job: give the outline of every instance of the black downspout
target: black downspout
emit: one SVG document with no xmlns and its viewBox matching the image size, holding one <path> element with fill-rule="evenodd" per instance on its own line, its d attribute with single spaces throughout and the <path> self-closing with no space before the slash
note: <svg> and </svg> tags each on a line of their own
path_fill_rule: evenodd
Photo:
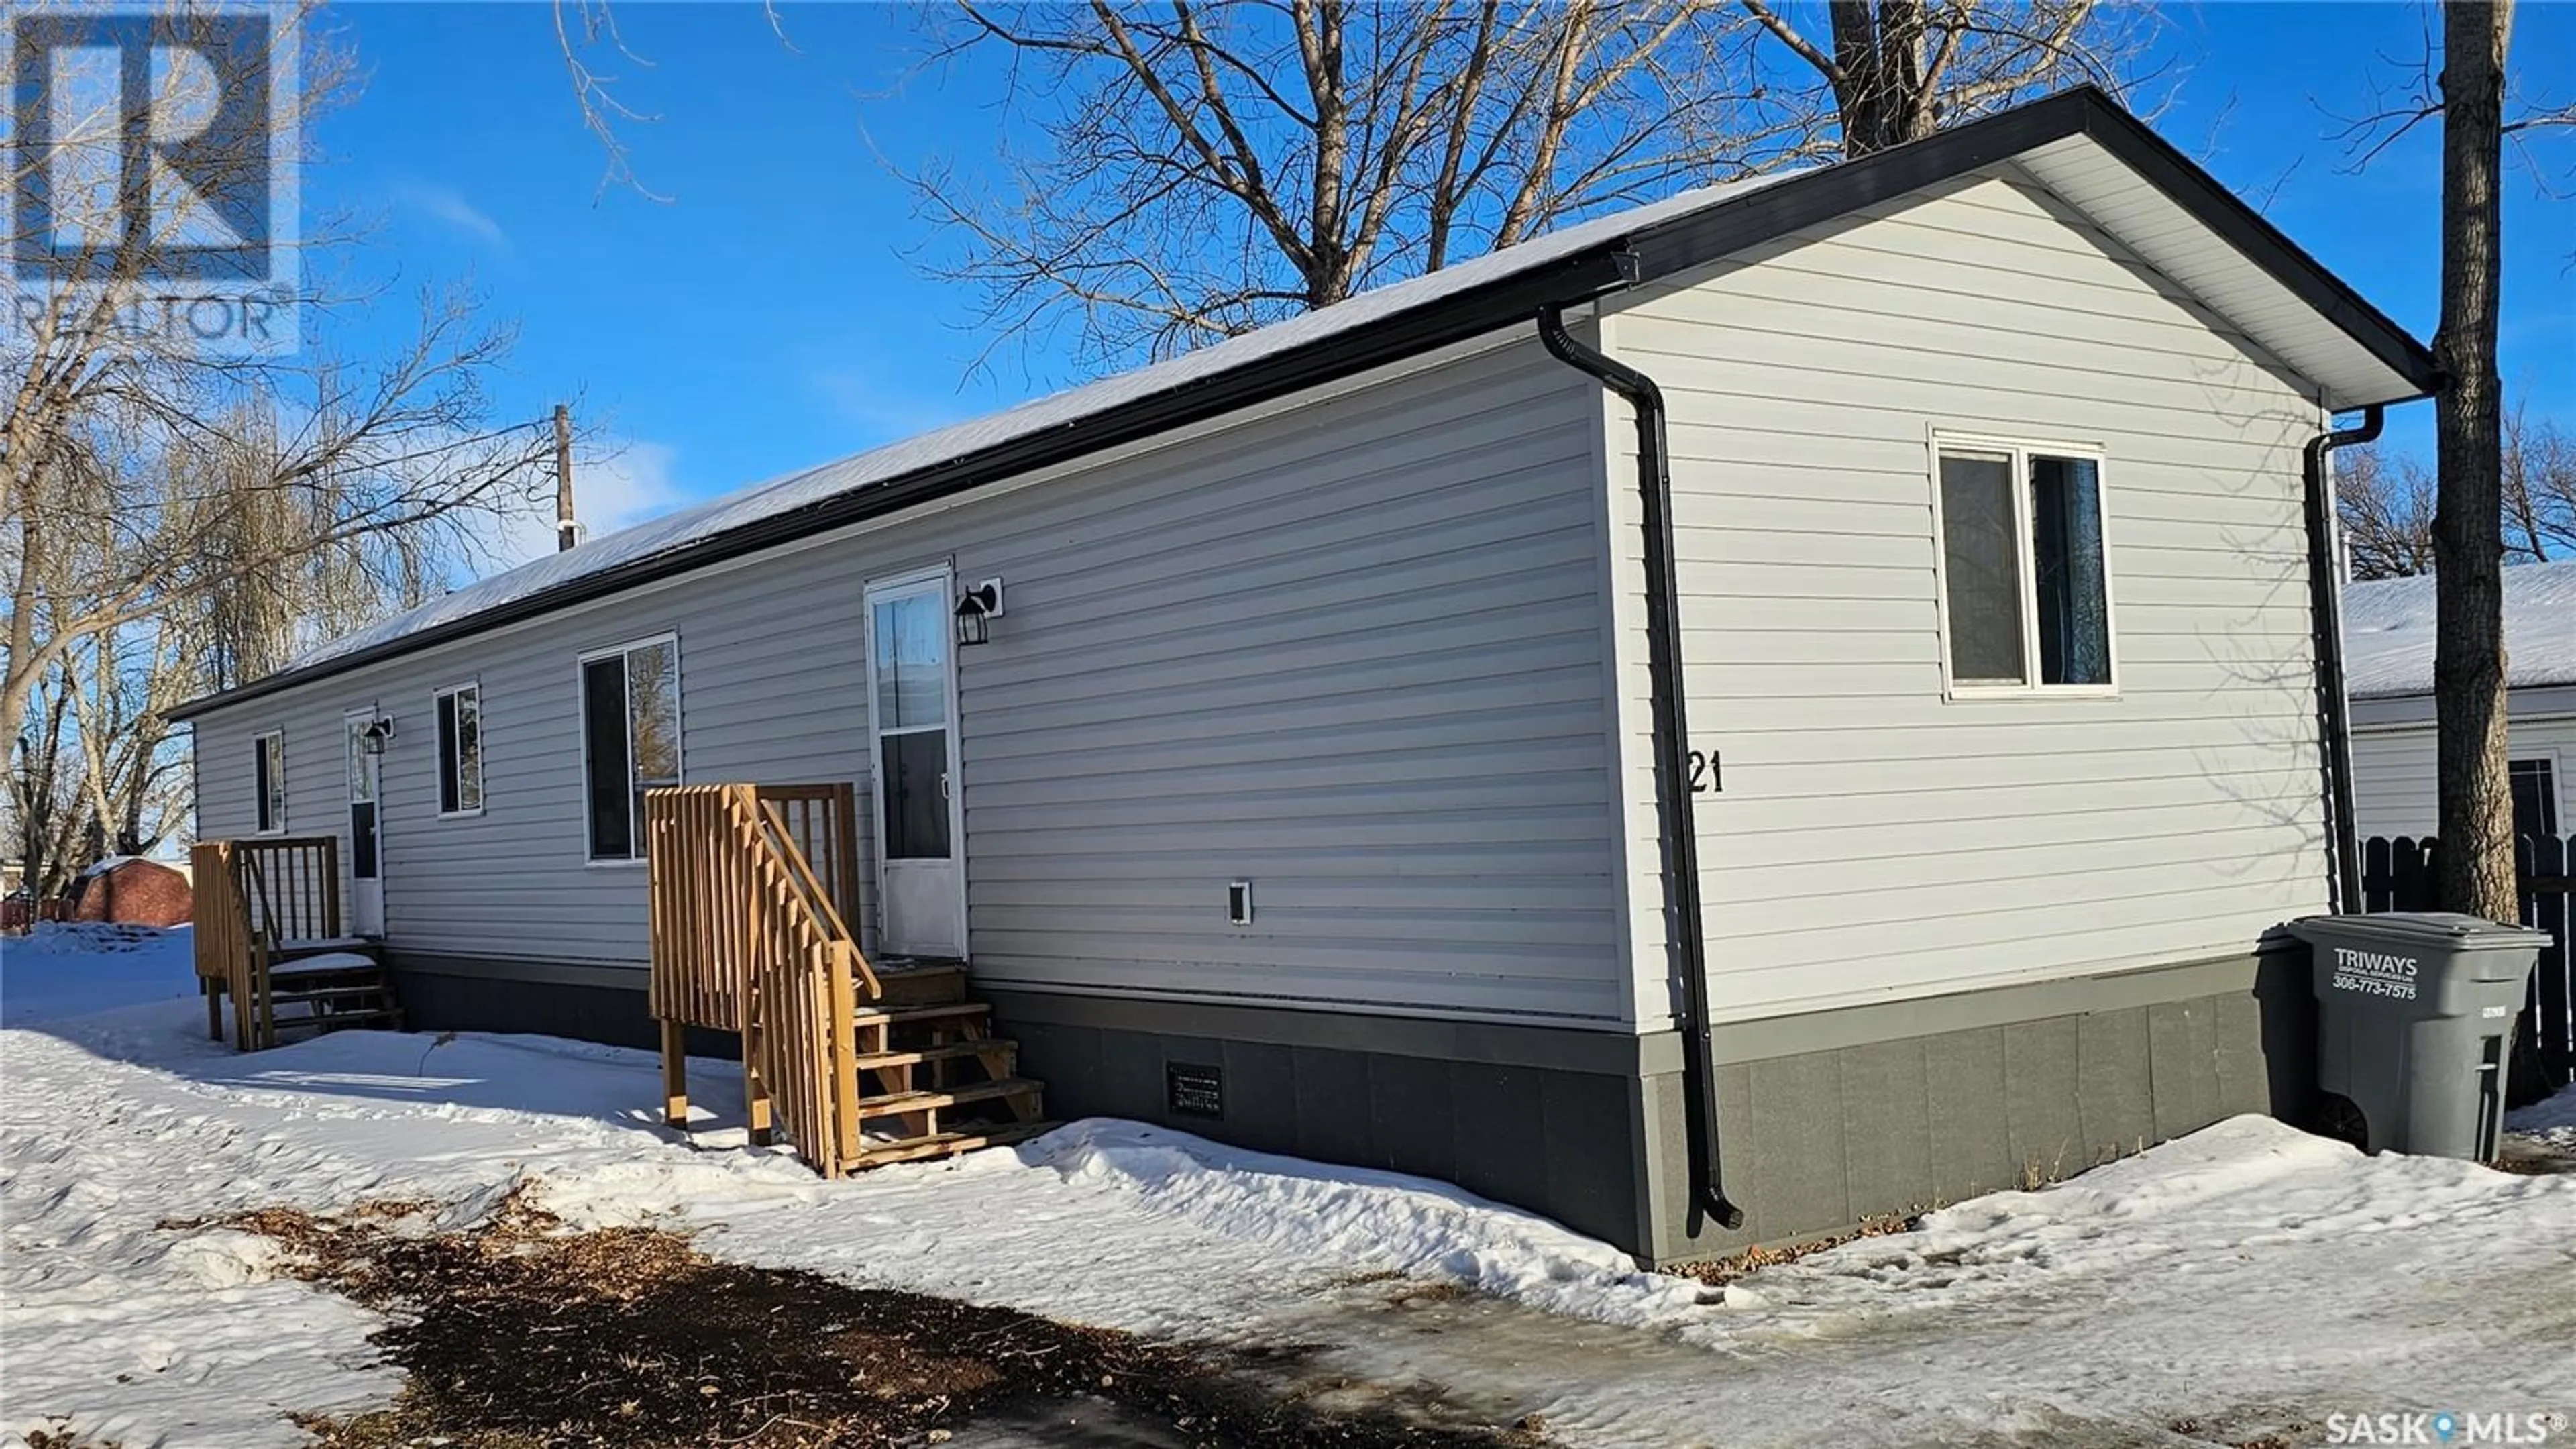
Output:
<svg viewBox="0 0 2576 1449">
<path fill-rule="evenodd" d="M 1684 761 L 1688 733 L 1683 688 L 1666 408 L 1660 389 L 1650 377 L 1574 339 L 1565 326 L 1561 304 L 1541 306 L 1535 318 L 1538 337 L 1552 356 L 1597 379 L 1629 402 L 1634 412 L 1647 569 L 1647 635 L 1657 797 L 1661 816 L 1666 920 L 1671 967 L 1682 979 L 1686 1015 L 1684 1072 L 1692 1177 L 1690 1230 L 1698 1232 L 1703 1213 L 1728 1231 L 1741 1227 L 1744 1213 L 1723 1192 L 1695 821 Z"/>
<path fill-rule="evenodd" d="M 2340 618 L 2341 575 L 2333 490 L 2328 473 L 2328 455 L 2336 449 L 2373 442 L 2381 436 L 2385 407 L 2376 404 L 2364 407 L 2359 427 L 2316 435 L 2306 444 L 2304 467 L 2317 698 L 2322 734 L 2321 760 L 2334 866 L 2334 909 L 2341 914 L 2359 914 L 2363 908 L 2358 836 L 2355 829 L 2350 736 Z"/>
</svg>

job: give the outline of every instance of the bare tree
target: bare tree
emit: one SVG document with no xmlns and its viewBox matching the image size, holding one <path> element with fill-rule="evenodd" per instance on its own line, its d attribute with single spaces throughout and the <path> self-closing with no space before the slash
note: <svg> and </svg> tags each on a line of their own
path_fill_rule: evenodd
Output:
<svg viewBox="0 0 2576 1449">
<path fill-rule="evenodd" d="M 5 839 L 25 871 L 24 884 L 37 900 L 58 894 L 88 861 L 81 835 L 89 815 L 83 810 L 77 753 L 71 742 L 70 702 L 58 685 L 38 691 L 11 751 L 12 761 L 0 802 L 6 812 Z"/>
<path fill-rule="evenodd" d="M 2530 420 L 2526 405 L 2518 404 L 2501 419 L 2501 495 L 2504 515 L 2503 539 L 2509 560 L 2545 561 L 2576 557 L 2576 438 L 2553 419 Z"/>
<path fill-rule="evenodd" d="M 942 163 L 910 174 L 925 219 L 963 241 L 962 259 L 933 270 L 983 292 L 983 322 L 1005 336 L 1072 323 L 1089 364 L 1172 354 L 1529 236 L 1582 211 L 1819 153 L 1802 128 L 1761 122 L 1727 52 L 1743 50 L 1742 28 L 1693 0 L 1506 5 L 1496 0 L 1431 0 L 1377 6 L 1338 0 L 1168 0 L 1149 6 L 1093 0 L 1081 6 L 968 4 L 926 12 L 936 62 L 993 56 L 1011 68 L 1006 117 L 1038 143 L 969 174 Z"/>
<path fill-rule="evenodd" d="M 1802 31 L 1765 0 L 1738 0 L 1744 10 L 1788 53 L 1828 85 L 1843 155 L 1857 157 L 1924 137 L 1940 128 L 2051 89 L 2089 81 L 2119 93 L 2134 79 L 2130 72 L 2147 50 L 2158 20 L 2151 6 L 2102 5 L 2096 0 L 2032 0 L 2018 4 L 1963 0 L 1831 0 L 1823 7 L 1830 32 L 1820 39 Z M 1792 104 L 1813 105 L 1802 95 Z"/>
<path fill-rule="evenodd" d="M 2441 898 L 2448 909 L 2505 921 L 2519 919 L 2519 900 L 2507 765 L 2505 655 L 2502 625 L 2502 460 L 2497 342 L 2501 262 L 2501 161 L 2505 62 L 2512 16 L 2512 0 L 2446 0 L 2443 9 L 2443 170 L 2442 313 L 2433 348 L 2447 379 L 2437 400 L 2438 498 L 2435 518 L 2437 766 Z"/>
<path fill-rule="evenodd" d="M 2352 449 L 2336 456 L 2335 483 L 2339 522 L 2351 578 L 2362 581 L 2429 574 L 2434 568 L 2432 475 L 2413 457 L 2388 455 L 2373 447 Z"/>
<path fill-rule="evenodd" d="M 1014 78 L 1005 115 L 1039 144 L 1004 155 L 997 185 L 945 164 L 910 173 L 924 218 L 964 245 L 933 273 L 980 289 L 979 325 L 1001 338 L 1072 328 L 1080 362 L 1097 365 L 1175 353 L 1532 236 L 1590 212 L 1663 196 L 1680 187 L 1867 151 L 2074 78 L 2115 79 L 2132 27 L 2087 0 L 1833 6 L 1838 28 L 1856 10 L 1881 28 L 1865 53 L 1885 68 L 1859 75 L 1860 50 L 1828 54 L 1757 0 L 1738 8 L 1705 0 L 1424 0 L 1382 5 L 1335 0 L 1166 0 L 1150 5 L 1091 0 L 1085 6 L 968 4 L 927 15 L 937 61 L 997 54 Z M 1787 44 L 1818 82 L 1782 87 L 1774 45 Z"/>
<path fill-rule="evenodd" d="M 13 152 L 17 188 L 50 187 L 54 229 L 106 240 L 58 276 L 21 283 L 0 357 L 0 628 L 0 735 L 17 747 L 37 685 L 132 626 L 187 628 L 268 606 L 271 646 L 284 618 L 311 629 L 310 592 L 279 599 L 280 580 L 402 580 L 414 595 L 485 531 L 477 525 L 496 512 L 534 507 L 550 448 L 541 420 L 495 426 L 483 382 L 509 350 L 511 330 L 481 323 L 471 293 L 425 292 L 415 340 L 385 358 L 338 360 L 313 343 L 281 353 L 217 350 L 182 328 L 132 326 L 193 216 L 222 216 L 236 199 L 266 196 L 272 156 L 263 137 L 215 129 L 195 141 L 189 187 L 154 199 L 153 226 L 128 224 L 118 168 L 137 110 L 111 90 L 92 117 L 55 128 L 50 145 Z M 142 114 L 183 114 L 211 103 L 178 88 L 203 84 L 203 68 L 173 65 Z M 175 4 L 167 14 L 172 36 L 185 40 L 199 12 Z M 304 51 L 308 95 L 332 90 L 310 47 Z M 305 294 L 308 308 L 381 301 Z M 249 667 L 274 667 L 279 649 L 269 646 Z M 63 181 L 85 175 L 108 183 L 84 188 Z M 278 43 L 300 44 L 291 26 Z"/>
<path fill-rule="evenodd" d="M 2344 127 L 2348 166 L 2363 168 L 2421 125 L 2438 119 L 2442 135 L 2442 313 L 2433 348 L 2445 378 L 2436 401 L 2437 460 L 2435 494 L 2437 784 L 2442 856 L 2440 895 L 2447 908 L 2511 921 L 2518 912 L 2506 746 L 2505 649 L 2501 622 L 2503 565 L 2511 549 L 2542 558 L 2566 546 L 2562 510 L 2552 510 L 2548 460 L 2565 449 L 2553 426 L 2531 431 L 2504 416 L 2497 356 L 2504 148 L 2510 140 L 2539 171 L 2530 144 L 2576 124 L 2576 106 L 2513 96 L 2506 63 L 2513 11 L 2511 0 L 2443 0 L 2438 41 L 2428 23 L 2421 50 L 2400 70 L 2396 85 L 2374 78 L 2370 108 Z M 2520 467 L 2508 455 L 2508 433 L 2519 440 Z"/>
<path fill-rule="evenodd" d="M 2433 471 L 2416 458 L 2370 448 L 2338 455 L 2337 485 L 2339 516 L 2352 577 L 2364 580 L 2435 572 L 2434 524 L 2437 484 Z M 2525 405 L 2517 404 L 2501 416 L 2501 541 L 2506 564 L 2576 558 L 2576 438 L 2552 419 L 2532 420 Z"/>
<path fill-rule="evenodd" d="M 936 161 L 902 172 L 938 235 L 963 241 L 927 269 L 981 291 L 979 325 L 996 343 L 1071 328 L 1079 364 L 1101 366 L 1172 354 L 1524 239 L 1586 213 L 1787 165 L 1865 154 L 2077 80 L 2122 88 L 2156 36 L 2153 8 L 2066 0 L 1832 0 L 1830 43 L 1814 43 L 1766 0 L 1079 0 L 1066 3 L 964 0 L 922 8 L 932 67 L 995 56 L 1009 76 L 999 166 Z M 582 118 L 606 153 L 605 180 L 641 191 L 620 128 L 652 119 L 623 102 L 603 60 L 643 65 L 618 32 L 608 0 L 555 0 L 557 38 Z M 771 29 L 787 42 L 776 8 L 763 7 Z"/>
</svg>

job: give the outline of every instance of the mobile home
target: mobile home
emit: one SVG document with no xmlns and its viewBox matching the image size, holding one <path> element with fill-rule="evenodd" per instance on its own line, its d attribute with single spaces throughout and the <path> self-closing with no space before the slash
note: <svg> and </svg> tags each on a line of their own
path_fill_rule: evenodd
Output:
<svg viewBox="0 0 2576 1449">
<path fill-rule="evenodd" d="M 2307 1024 L 2303 972 L 2275 928 L 2335 903 L 2349 832 L 2333 813 L 2341 737 L 2327 488 L 2334 415 L 2424 396 L 2435 374 L 2424 349 L 2136 119 L 2084 89 L 1853 162 L 1674 195 L 1148 367 L 792 476 L 522 566 L 321 649 L 285 672 L 191 705 L 203 836 L 336 835 L 353 918 L 381 937 L 411 1023 L 648 1041 L 648 790 L 731 781 L 854 785 L 858 938 L 871 960 L 956 960 L 1053 1117 L 1117 1114 L 1276 1151 L 1428 1174 L 1549 1214 L 1661 1263 L 2079 1169 L 2240 1111 L 2295 1110 Z"/>
</svg>

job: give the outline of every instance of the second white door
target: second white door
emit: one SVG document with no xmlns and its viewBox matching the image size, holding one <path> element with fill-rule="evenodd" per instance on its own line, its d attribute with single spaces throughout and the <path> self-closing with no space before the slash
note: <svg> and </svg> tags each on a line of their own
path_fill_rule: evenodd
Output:
<svg viewBox="0 0 2576 1449">
<path fill-rule="evenodd" d="M 872 584 L 866 592 L 873 773 L 884 950 L 890 954 L 954 957 L 965 955 L 962 818 L 956 783 L 955 700 L 950 579 L 945 571 Z"/>
<path fill-rule="evenodd" d="M 381 755 L 368 748 L 367 734 L 376 716 L 372 709 L 347 716 L 344 727 L 350 836 L 349 863 L 351 882 L 350 911 L 346 929 L 363 936 L 383 936 L 385 928 L 381 849 Z"/>
</svg>

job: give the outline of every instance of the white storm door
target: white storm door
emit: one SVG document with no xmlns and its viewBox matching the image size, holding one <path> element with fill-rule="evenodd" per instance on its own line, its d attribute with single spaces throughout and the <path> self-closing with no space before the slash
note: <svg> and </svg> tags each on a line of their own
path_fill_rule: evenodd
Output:
<svg viewBox="0 0 2576 1449">
<path fill-rule="evenodd" d="M 873 775 L 884 952 L 900 955 L 963 957 L 965 953 L 962 817 L 956 782 L 951 585 L 945 570 L 935 575 L 873 585 L 866 592 Z"/>
<path fill-rule="evenodd" d="M 349 820 L 350 916 L 345 928 L 361 935 L 381 936 L 385 930 L 380 831 L 381 755 L 366 750 L 364 733 L 375 717 L 373 711 L 349 715 L 345 722 L 345 755 Z"/>
</svg>

